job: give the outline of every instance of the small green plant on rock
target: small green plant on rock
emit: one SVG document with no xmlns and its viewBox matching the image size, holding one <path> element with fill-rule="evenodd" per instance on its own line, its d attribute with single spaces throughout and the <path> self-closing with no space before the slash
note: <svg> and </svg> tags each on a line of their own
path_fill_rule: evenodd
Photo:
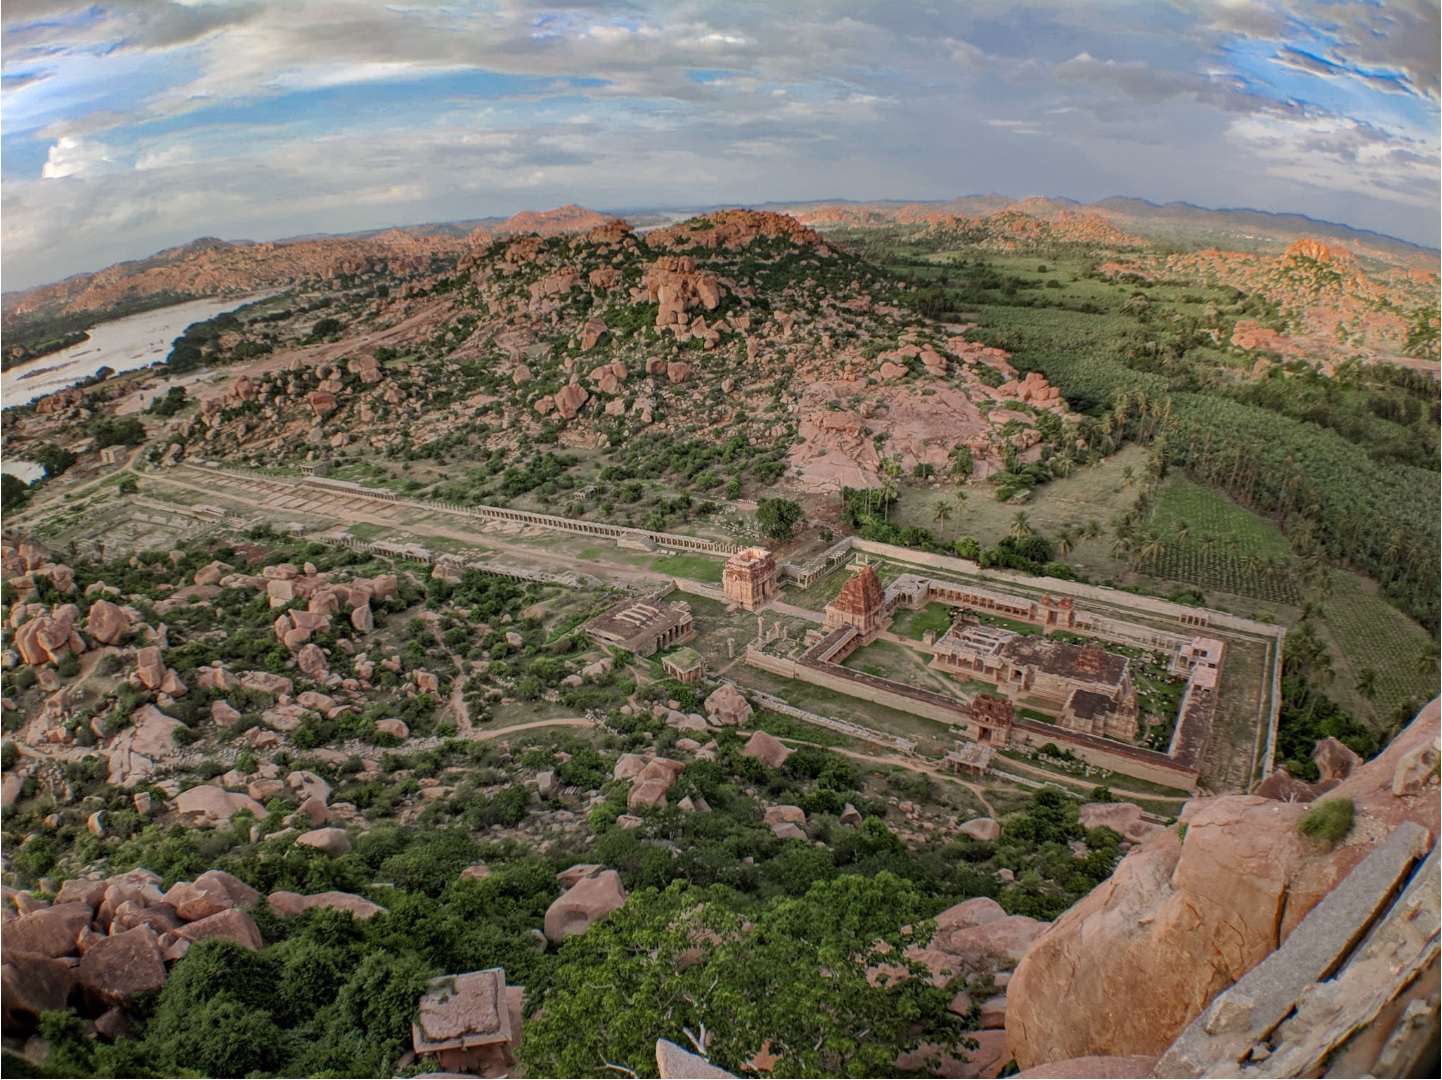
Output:
<svg viewBox="0 0 1442 1080">
<path fill-rule="evenodd" d="M 1348 835 L 1354 824 L 1355 813 L 1354 802 L 1349 798 L 1339 797 L 1319 801 L 1299 822 L 1298 829 L 1303 836 L 1324 842 L 1331 848 Z"/>
</svg>

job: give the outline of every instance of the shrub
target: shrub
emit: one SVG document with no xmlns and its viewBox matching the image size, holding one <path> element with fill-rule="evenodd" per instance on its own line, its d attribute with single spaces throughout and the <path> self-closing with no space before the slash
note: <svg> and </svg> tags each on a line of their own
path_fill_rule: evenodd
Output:
<svg viewBox="0 0 1442 1080">
<path fill-rule="evenodd" d="M 1299 821 L 1298 830 L 1304 836 L 1327 843 L 1330 848 L 1350 833 L 1354 823 L 1355 810 L 1353 801 L 1349 798 L 1339 797 L 1320 801 Z"/>
</svg>

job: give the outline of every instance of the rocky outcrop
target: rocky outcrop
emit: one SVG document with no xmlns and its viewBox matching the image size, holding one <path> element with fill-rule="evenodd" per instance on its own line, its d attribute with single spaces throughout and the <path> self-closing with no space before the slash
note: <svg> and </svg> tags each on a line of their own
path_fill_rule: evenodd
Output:
<svg viewBox="0 0 1442 1080">
<path fill-rule="evenodd" d="M 689 256 L 663 256 L 655 261 L 646 271 L 642 283 L 646 300 L 659 305 L 655 325 L 659 329 L 682 329 L 690 322 L 686 313 L 698 306 L 709 312 L 718 308 L 722 294 L 722 286 L 716 274 L 706 271 L 697 271 L 694 259 Z"/>
<path fill-rule="evenodd" d="M 263 805 L 248 795 L 229 792 L 215 785 L 200 785 L 180 793 L 175 800 L 176 811 L 188 817 L 197 818 L 206 823 L 215 826 L 227 826 L 235 814 L 244 811 L 249 812 L 256 821 L 263 821 L 267 814 Z"/>
<path fill-rule="evenodd" d="M 256 924 L 249 914 L 232 907 L 200 919 L 178 929 L 177 933 L 180 938 L 192 943 L 214 937 L 222 938 L 233 941 L 252 951 L 258 951 L 264 947 L 264 940 Z"/>
<path fill-rule="evenodd" d="M 79 968 L 79 980 L 84 991 L 107 1005 L 127 1005 L 137 994 L 158 992 L 165 984 L 166 969 L 156 933 L 147 925 L 141 925 L 95 942 L 81 957 Z"/>
<path fill-rule="evenodd" d="M 1141 808 L 1131 803 L 1085 803 L 1080 810 L 1080 822 L 1088 830 L 1099 827 L 1110 828 L 1131 843 L 1142 843 L 1156 832 L 1161 827 L 1143 820 Z"/>
<path fill-rule="evenodd" d="M 770 768 L 780 768 L 792 752 L 776 738 L 763 731 L 757 731 L 750 738 L 740 752 L 742 756 L 754 757 Z"/>
<path fill-rule="evenodd" d="M 744 725 L 752 713 L 752 707 L 743 694 L 732 683 L 725 683 L 705 699 L 704 708 L 708 716 L 725 725 Z"/>
<path fill-rule="evenodd" d="M 1349 835 L 1331 851 L 1299 834 L 1297 826 L 1309 807 L 1252 796 L 1226 796 L 1187 803 L 1178 828 L 1161 830 L 1126 856 L 1110 879 L 1065 913 L 1025 957 L 1009 987 L 1008 1036 L 1020 1066 L 1092 1055 L 1158 1055 L 1209 1002 L 1279 946 L 1319 900 L 1403 821 L 1415 821 L 1436 835 L 1440 826 L 1437 781 L 1439 702 L 1433 701 L 1376 759 L 1362 766 L 1324 797 L 1352 799 L 1357 819 Z"/>
<path fill-rule="evenodd" d="M 368 919 L 387 910 L 383 907 L 357 895 L 335 891 L 306 895 L 285 891 L 276 891 L 268 896 L 268 905 L 273 913 L 283 918 L 288 918 L 315 907 L 325 907 L 349 912 L 355 919 Z"/>
<path fill-rule="evenodd" d="M 130 620 L 122 608 L 103 599 L 98 599 L 91 606 L 88 614 L 86 628 L 91 638 L 103 645 L 116 645 L 131 629 Z"/>
<path fill-rule="evenodd" d="M 990 817 L 981 817 L 969 820 L 959 826 L 959 832 L 972 839 L 984 842 L 991 842 L 997 840 L 1001 835 L 1002 830 L 1000 824 Z"/>
<path fill-rule="evenodd" d="M 607 869 L 583 879 L 558 898 L 547 910 L 544 921 L 545 933 L 548 940 L 558 944 L 567 937 L 584 932 L 592 925 L 623 905 L 627 897 L 618 872 Z"/>
<path fill-rule="evenodd" d="M 321 828 L 304 833 L 296 838 L 296 844 L 312 848 L 328 856 L 337 857 L 351 850 L 351 843 L 344 830 L 339 828 Z"/>
</svg>

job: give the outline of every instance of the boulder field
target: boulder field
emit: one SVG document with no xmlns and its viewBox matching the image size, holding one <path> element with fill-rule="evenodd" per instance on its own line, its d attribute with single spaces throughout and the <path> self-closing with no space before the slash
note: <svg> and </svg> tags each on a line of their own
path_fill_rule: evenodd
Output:
<svg viewBox="0 0 1442 1080">
<path fill-rule="evenodd" d="M 1188 802 L 1177 827 L 1160 830 L 1127 854 L 1111 878 L 1061 916 L 1026 953 L 1009 984 L 1006 1026 L 1010 1051 L 1023 1071 L 1066 1059 L 1156 1057 L 1218 995 L 1278 947 L 1320 900 L 1404 821 L 1415 821 L 1438 836 L 1439 701 L 1435 700 L 1376 758 L 1358 768 L 1320 798 L 1352 800 L 1356 817 L 1350 833 L 1333 848 L 1299 834 L 1298 825 L 1311 805 L 1242 794 Z"/>
<path fill-rule="evenodd" d="M 247 910 L 261 903 L 262 894 L 228 873 L 214 869 L 162 891 L 160 875 L 144 868 L 105 878 L 78 878 L 64 882 L 52 903 L 28 893 L 4 887 L 0 915 L 3 925 L 3 1029 L 7 1038 L 31 1033 L 40 1012 L 75 1006 L 101 1028 L 121 1017 L 138 995 L 158 991 L 165 985 L 169 966 L 180 959 L 194 943 L 213 937 L 227 938 L 254 952 L 264 947 L 263 935 Z M 316 905 L 337 908 L 363 919 L 386 910 L 360 897 L 336 891 L 308 896 L 276 891 L 266 900 L 272 912 L 284 919 Z"/>
</svg>

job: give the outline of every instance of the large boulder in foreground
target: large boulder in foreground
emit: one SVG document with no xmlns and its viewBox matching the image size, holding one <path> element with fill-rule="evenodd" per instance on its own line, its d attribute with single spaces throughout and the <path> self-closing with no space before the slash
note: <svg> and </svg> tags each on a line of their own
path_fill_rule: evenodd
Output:
<svg viewBox="0 0 1442 1080">
<path fill-rule="evenodd" d="M 178 932 L 179 936 L 192 943 L 214 937 L 224 938 L 235 942 L 252 951 L 258 951 L 264 947 L 264 940 L 254 920 L 244 912 L 231 907 L 181 927 Z"/>
<path fill-rule="evenodd" d="M 1151 1077 L 1156 1058 L 1150 1055 L 1134 1055 L 1130 1056 L 1092 1056 L 1058 1061 L 1035 1067 L 1015 1075 L 1014 1080 L 1071 1080 L 1076 1077 L 1088 1077 L 1094 1080 L 1140 1080 Z"/>
<path fill-rule="evenodd" d="M 605 870 L 579 882 L 556 900 L 547 910 L 544 923 L 546 937 L 553 943 L 559 943 L 567 937 L 584 932 L 594 923 L 604 918 L 624 904 L 627 896 L 618 873 L 614 870 Z"/>
<path fill-rule="evenodd" d="M 21 916 L 8 922 L 5 927 L 3 941 L 6 954 L 12 951 L 30 953 L 46 957 L 62 957 L 73 953 L 81 930 L 89 925 L 94 916 L 92 908 L 84 903 L 73 902 L 59 904 Z"/>
<path fill-rule="evenodd" d="M 1065 1059 L 1099 1056 L 1159 1055 L 1200 1011 L 1283 942 L 1312 908 L 1405 819 L 1439 834 L 1439 805 L 1436 774 L 1439 742 L 1439 702 L 1434 700 L 1376 759 L 1360 767 L 1321 799 L 1351 798 L 1357 815 L 1352 832 L 1332 849 L 1300 836 L 1297 826 L 1309 806 L 1251 796 L 1226 796 L 1189 802 L 1180 816 L 1184 827 L 1161 830 L 1124 858 L 1111 878 L 1061 916 L 1026 954 L 1009 985 L 1006 1025 L 1012 1051 L 1022 1069 Z"/>
<path fill-rule="evenodd" d="M 63 1011 L 77 982 L 76 972 L 66 960 L 48 957 L 34 953 L 7 951 L 4 963 L 0 970 L 0 1025 L 6 1033 L 31 1025 L 42 1011 Z"/>
<path fill-rule="evenodd" d="M 166 970 L 156 934 L 148 925 L 140 925 L 124 932 L 96 941 L 81 959 L 79 970 L 80 982 L 87 994 L 108 1005 L 125 1005 L 137 994 L 159 991 L 165 984 Z"/>
</svg>

